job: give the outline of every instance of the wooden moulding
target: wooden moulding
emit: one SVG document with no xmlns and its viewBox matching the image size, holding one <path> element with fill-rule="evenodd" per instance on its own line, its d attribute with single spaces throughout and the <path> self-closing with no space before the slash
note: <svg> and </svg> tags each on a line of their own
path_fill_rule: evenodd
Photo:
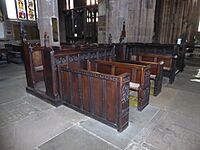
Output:
<svg viewBox="0 0 200 150">
<path fill-rule="evenodd" d="M 128 126 L 129 116 L 129 86 L 130 76 L 126 73 L 118 75 L 113 75 L 79 69 L 72 69 L 65 66 L 60 66 L 59 69 L 60 92 L 62 101 L 64 104 L 78 111 L 96 119 L 110 126 L 116 128 L 120 133 Z"/>
</svg>

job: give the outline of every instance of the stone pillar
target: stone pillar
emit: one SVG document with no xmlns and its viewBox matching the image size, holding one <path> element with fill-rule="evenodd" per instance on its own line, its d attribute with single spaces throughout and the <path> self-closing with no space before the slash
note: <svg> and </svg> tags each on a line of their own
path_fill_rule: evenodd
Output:
<svg viewBox="0 0 200 150">
<path fill-rule="evenodd" d="M 42 46 L 44 46 L 44 37 L 45 31 L 48 37 L 47 41 L 47 46 L 60 46 L 60 40 L 59 25 L 58 8 L 58 4 L 57 0 L 38 0 L 38 25 L 40 36 L 40 41 Z"/>
<path fill-rule="evenodd" d="M 59 14 L 59 24 L 60 30 L 59 28 L 60 32 L 60 42 L 62 43 L 66 43 L 66 36 L 65 21 L 65 16 L 63 12 L 63 10 L 67 9 L 66 8 L 66 4 L 65 6 L 66 2 L 66 0 L 58 0 L 58 4 Z"/>
<path fill-rule="evenodd" d="M 124 20 L 127 28 L 127 22 L 126 24 L 128 17 L 128 0 L 122 0 L 124 1 L 118 0 L 109 0 L 107 4 L 107 11 L 106 28 L 107 33 L 106 36 L 106 41 L 108 41 L 110 35 L 112 38 L 112 43 L 119 43 L 119 41 L 121 33 L 123 26 L 123 24 Z"/>
<path fill-rule="evenodd" d="M 98 19 L 98 43 L 107 43 L 106 40 L 106 0 L 103 0 L 99 3 L 98 8 L 98 16 L 99 14 Z"/>
<path fill-rule="evenodd" d="M 109 0 L 107 4 L 107 8 L 106 17 L 107 17 L 106 22 L 106 30 L 107 36 L 106 34 L 107 42 L 110 34 L 111 34 L 113 43 L 118 43 L 121 33 L 123 27 L 123 23 L 125 20 L 126 37 L 125 42 L 152 42 L 152 38 L 154 33 L 154 20 L 155 8 L 156 0 Z"/>
</svg>

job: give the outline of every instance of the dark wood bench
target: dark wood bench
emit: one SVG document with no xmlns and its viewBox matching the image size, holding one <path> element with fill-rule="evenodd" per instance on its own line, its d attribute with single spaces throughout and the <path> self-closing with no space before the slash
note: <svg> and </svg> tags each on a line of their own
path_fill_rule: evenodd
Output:
<svg viewBox="0 0 200 150">
<path fill-rule="evenodd" d="M 44 70 L 43 67 L 43 54 L 42 56 L 43 51 L 43 47 L 38 46 L 36 47 L 32 47 L 28 48 L 31 50 L 29 52 L 32 57 L 32 62 L 33 66 L 32 67 L 34 75 L 34 79 L 36 83 L 37 82 L 44 81 L 43 70 Z"/>
<path fill-rule="evenodd" d="M 154 62 L 142 61 L 126 60 L 116 60 L 114 61 L 120 62 L 133 64 L 144 65 L 150 65 L 150 79 L 154 81 L 154 87 L 153 85 L 154 90 L 153 91 L 153 95 L 156 96 L 161 92 L 162 88 L 163 72 L 163 67 L 164 63 L 163 61 L 159 62 Z"/>
<path fill-rule="evenodd" d="M 163 69 L 163 76 L 168 77 L 169 79 L 169 83 L 172 84 L 174 82 L 176 74 L 176 61 L 177 57 L 176 56 L 164 55 L 155 54 L 139 53 L 135 53 L 131 55 L 130 55 L 128 59 L 127 60 L 145 61 L 154 62 L 159 62 L 163 61 L 164 62 Z"/>
<path fill-rule="evenodd" d="M 44 76 L 46 91 L 46 93 L 51 99 L 54 103 L 59 103 L 60 101 L 60 96 L 58 88 L 58 65 L 66 64 L 69 68 L 77 69 L 79 68 L 86 69 L 87 67 L 87 60 L 93 60 L 100 59 L 104 60 L 109 59 L 113 59 L 114 55 L 114 49 L 113 49 L 109 47 L 100 47 L 94 49 L 94 48 L 76 49 L 64 49 L 56 50 L 56 51 L 51 48 L 45 48 L 43 54 L 45 59 L 44 60 Z"/>
<path fill-rule="evenodd" d="M 7 51 L 9 61 L 15 63 L 23 63 L 22 47 L 21 45 L 9 44 L 5 44 L 5 48 L 9 51 Z"/>
<path fill-rule="evenodd" d="M 105 74 L 97 72 L 89 71 L 81 69 L 72 69 L 65 66 L 59 65 L 59 73 L 60 91 L 62 102 L 66 105 L 76 110 L 96 119 L 102 122 L 115 128 L 121 133 L 128 125 L 129 117 L 129 97 L 128 99 L 129 91 L 129 85 L 130 77 L 127 73 L 116 75 Z"/>
<path fill-rule="evenodd" d="M 8 63 L 9 63 L 8 52 L 9 51 L 5 48 L 0 48 L 0 64 L 5 62 Z"/>
<path fill-rule="evenodd" d="M 180 72 L 182 72 L 184 70 L 185 64 L 184 60 L 185 58 L 186 48 L 187 47 L 183 46 L 182 47 L 176 44 L 169 44 L 151 43 L 127 43 L 124 48 L 126 57 L 128 57 L 128 55 L 132 55 L 134 53 L 147 53 L 154 54 L 169 55 L 173 57 L 177 57 L 176 62 L 176 69 L 177 73 Z"/>
<path fill-rule="evenodd" d="M 25 44 L 24 47 L 24 58 L 25 64 L 24 62 L 26 72 L 27 86 L 31 88 L 36 88 L 36 84 L 39 82 L 44 81 L 43 66 L 43 54 L 44 47 L 40 47 L 39 45 L 36 46 L 35 44 L 34 46 L 30 44 Z"/>
<path fill-rule="evenodd" d="M 53 103 L 52 104 L 56 105 L 60 105 L 60 97 L 58 89 L 58 65 L 65 64 L 72 68 L 87 68 L 87 60 L 98 59 L 112 59 L 115 55 L 114 49 L 112 47 L 108 46 L 100 46 L 96 48 L 91 47 L 77 48 L 71 47 L 71 46 L 63 48 L 57 47 L 49 48 L 45 47 L 41 47 L 37 45 L 33 44 L 36 46 L 30 46 L 29 42 L 24 42 L 23 45 L 24 62 L 26 73 L 27 82 L 27 86 L 26 91 L 36 96 L 49 101 Z M 42 91 L 36 89 L 36 83 L 38 83 L 43 80 L 44 80 L 44 92 L 40 92 Z"/>
<path fill-rule="evenodd" d="M 146 65 L 142 65 L 132 64 L 122 63 L 110 61 L 94 60 L 96 61 L 88 61 L 88 70 L 95 71 L 102 73 L 116 75 L 117 75 L 127 72 L 125 73 L 130 73 L 130 89 L 136 91 L 137 91 L 138 95 L 137 107 L 140 111 L 144 109 L 149 103 L 150 85 L 150 66 Z"/>
<path fill-rule="evenodd" d="M 116 59 L 118 59 L 129 60 L 130 56 L 134 54 L 135 53 L 155 54 L 156 55 L 172 56 L 174 59 L 173 58 L 173 63 L 175 63 L 173 66 L 173 71 L 171 71 L 176 73 L 174 74 L 176 74 L 183 71 L 185 66 L 184 60 L 185 60 L 186 47 L 185 45 L 181 46 L 179 46 L 176 44 L 168 44 L 150 43 L 129 43 L 125 44 L 117 44 L 115 45 L 116 53 Z M 170 73 L 164 69 L 164 75 L 169 77 L 171 75 L 169 84 L 174 82 L 174 78 L 173 73 Z"/>
</svg>

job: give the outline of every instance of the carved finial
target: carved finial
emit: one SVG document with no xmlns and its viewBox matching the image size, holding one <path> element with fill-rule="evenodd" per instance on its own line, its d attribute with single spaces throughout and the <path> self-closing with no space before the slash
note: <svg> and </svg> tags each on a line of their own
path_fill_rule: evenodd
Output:
<svg viewBox="0 0 200 150">
<path fill-rule="evenodd" d="M 112 35 L 110 33 L 108 39 L 108 44 L 111 44 L 112 42 Z"/>
<path fill-rule="evenodd" d="M 46 31 L 45 33 L 44 31 L 44 46 L 46 47 L 47 35 Z"/>
<path fill-rule="evenodd" d="M 47 32 L 44 32 L 44 45 L 45 47 L 49 47 L 50 46 L 49 43 L 49 36 Z"/>
<path fill-rule="evenodd" d="M 123 26 L 120 37 L 119 42 L 122 43 L 126 36 L 125 24 L 125 20 L 123 23 Z"/>
</svg>

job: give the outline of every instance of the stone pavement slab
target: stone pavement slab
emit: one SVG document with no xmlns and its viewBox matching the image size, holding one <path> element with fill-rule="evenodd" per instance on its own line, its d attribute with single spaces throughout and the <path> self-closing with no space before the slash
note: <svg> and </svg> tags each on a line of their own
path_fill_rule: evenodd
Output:
<svg viewBox="0 0 200 150">
<path fill-rule="evenodd" d="M 169 150 L 167 149 L 174 150 L 186 150 L 190 149 L 194 150 L 198 150 L 200 141 L 200 120 L 195 118 L 190 118 L 186 116 L 183 114 L 160 110 L 151 121 L 148 126 L 142 129 L 140 133 L 136 136 L 133 143 L 136 143 L 144 148 L 146 145 L 146 149 L 158 150 Z M 130 149 L 131 150 L 131 147 L 129 147 Z"/>
<path fill-rule="evenodd" d="M 80 123 L 88 120 L 90 118 L 88 117 L 87 116 L 76 111 L 63 105 L 62 105 L 58 107 L 57 107 L 55 111 L 55 112 L 58 116 L 62 117 L 70 122 L 75 123 Z"/>
<path fill-rule="evenodd" d="M 0 128 L 0 142 L 1 148 L 7 150 L 7 149 L 12 148 L 16 150 L 28 150 L 33 149 L 37 146 L 42 144 L 65 131 L 67 129 L 77 124 L 77 123 L 86 119 L 82 114 L 79 114 L 75 112 L 73 115 L 69 114 L 68 115 L 68 110 L 67 108 L 65 112 L 65 107 L 60 107 L 56 108 L 50 109 L 46 111 L 40 112 L 30 115 L 26 118 L 17 122 L 15 122 L 4 127 Z"/>
<path fill-rule="evenodd" d="M 195 79 L 197 75 L 199 72 L 200 67 L 189 67 L 187 66 L 184 71 L 185 72 L 180 72 L 176 77 L 176 79 L 174 83 L 173 84 L 169 84 L 165 86 L 168 87 L 175 89 L 178 89 L 184 91 L 196 93 L 198 94 L 199 92 L 200 87 L 200 83 L 198 82 L 192 82 L 191 79 Z"/>
<path fill-rule="evenodd" d="M 147 142 L 157 147 L 161 150 L 169 149 L 174 150 L 198 150 L 200 145 L 200 134 L 193 131 L 176 122 L 171 122 L 168 120 L 167 120 L 156 125 L 152 131 L 147 138 L 146 141 Z"/>
<path fill-rule="evenodd" d="M 174 96 L 174 100 L 173 103 L 170 103 L 166 106 L 169 111 L 178 112 L 176 113 L 184 114 L 189 117 L 198 118 L 199 118 L 200 114 L 200 93 L 197 94 L 197 93 L 190 92 L 178 90 L 177 95 Z"/>
<path fill-rule="evenodd" d="M 39 147 L 40 150 L 117 150 L 118 148 L 110 144 L 88 132 L 84 130 L 84 129 L 77 126 L 74 126 L 66 131 L 60 135 L 51 140 L 44 144 Z"/>
<path fill-rule="evenodd" d="M 28 116 L 29 115 L 34 113 L 38 111 L 38 109 L 37 109 L 25 101 L 24 102 L 23 98 L 21 98 L 19 99 L 9 103 L 5 103 L 0 105 L 0 126 L 4 126 L 15 121 L 18 121 Z"/>
<path fill-rule="evenodd" d="M 182 114 L 183 113 L 189 117 L 194 117 L 199 118 L 200 114 L 199 107 L 200 109 L 200 93 L 198 93 L 186 91 L 170 88 L 164 87 L 162 93 L 156 97 L 154 97 L 152 96 L 150 100 L 150 104 L 164 110 L 174 111 L 173 112 Z M 200 83 L 199 84 L 200 86 Z"/>
<path fill-rule="evenodd" d="M 0 105 L 0 127 L 19 120 L 23 119 L 32 114 L 40 111 L 44 111 L 55 107 L 43 101 L 42 100 L 28 94 L 25 95 L 27 96 L 24 96 L 18 99 L 16 99 L 13 101 L 1 104 Z"/>
<path fill-rule="evenodd" d="M 160 109 L 166 110 L 166 107 L 171 103 L 173 103 L 175 99 L 174 100 L 174 96 L 176 96 L 178 92 L 178 90 L 176 89 L 174 89 L 166 87 L 162 87 L 162 92 L 157 96 L 151 96 L 150 94 L 150 103 L 151 105 L 156 107 Z"/>
<path fill-rule="evenodd" d="M 115 129 L 108 126 L 100 122 L 93 119 L 91 119 L 85 122 L 83 122 L 79 125 L 88 131 L 93 133 L 98 136 L 104 139 L 110 143 L 111 143 L 122 149 L 124 149 L 130 144 L 132 140 L 139 132 L 142 128 L 137 126 L 132 123 L 129 123 L 129 125 L 127 129 L 120 133 Z"/>
<path fill-rule="evenodd" d="M 3 88 L 7 86 L 15 86 L 17 88 L 24 88 L 25 90 L 26 84 L 26 77 L 24 73 L 22 75 L 22 73 L 20 74 L 15 75 L 17 76 L 11 77 L 6 77 L 0 78 L 0 88 Z"/>
<path fill-rule="evenodd" d="M 27 95 L 24 97 L 23 96 L 23 101 L 28 104 L 35 108 L 39 111 L 44 111 L 48 109 L 55 108 L 56 108 L 56 107 L 38 98 L 29 94 L 25 94 Z"/>
<path fill-rule="evenodd" d="M 142 111 L 138 111 L 137 108 L 131 107 L 130 106 L 129 113 L 129 122 L 133 123 L 135 125 L 142 127 L 146 126 L 156 114 L 159 110 L 160 109 L 154 106 L 151 106 L 150 104 Z"/>
<path fill-rule="evenodd" d="M 26 95 L 26 91 L 23 89 L 19 87 L 13 86 L 6 86 L 4 87 L 0 87 L 0 104 L 1 104 L 13 101 L 22 97 Z"/>
<path fill-rule="evenodd" d="M 109 142 L 113 144 L 122 149 L 124 149 L 131 143 L 134 138 L 142 129 L 144 127 L 148 124 L 158 111 L 158 108 L 154 107 L 153 107 L 149 105 L 149 106 L 145 108 L 142 112 L 140 112 L 135 108 L 130 107 L 130 120 L 129 125 L 127 129 L 121 133 L 117 132 L 117 130 L 112 128 L 93 119 L 87 120 L 89 121 L 83 122 L 81 124 L 81 126 L 91 132 L 99 136 Z"/>
<path fill-rule="evenodd" d="M 145 143 L 141 144 L 141 145 L 136 143 L 132 143 L 132 144 L 128 146 L 125 150 L 158 150 L 160 149 L 156 148 L 149 144 Z"/>
</svg>

